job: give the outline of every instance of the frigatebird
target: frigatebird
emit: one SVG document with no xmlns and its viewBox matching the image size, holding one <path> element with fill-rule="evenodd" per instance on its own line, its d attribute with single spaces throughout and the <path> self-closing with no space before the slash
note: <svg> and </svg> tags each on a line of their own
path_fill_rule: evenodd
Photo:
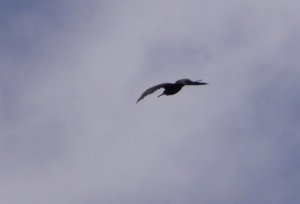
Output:
<svg viewBox="0 0 300 204">
<path fill-rule="evenodd" d="M 202 80 L 192 81 L 189 79 L 181 79 L 179 80 L 178 80 L 174 83 L 165 83 L 159 84 L 148 89 L 141 95 L 137 101 L 137 103 L 141 100 L 146 96 L 153 93 L 157 90 L 161 88 L 163 88 L 165 89 L 162 94 L 157 97 L 159 97 L 163 95 L 173 95 L 180 91 L 184 85 L 205 85 L 208 83 L 202 82 L 200 81 Z"/>
</svg>

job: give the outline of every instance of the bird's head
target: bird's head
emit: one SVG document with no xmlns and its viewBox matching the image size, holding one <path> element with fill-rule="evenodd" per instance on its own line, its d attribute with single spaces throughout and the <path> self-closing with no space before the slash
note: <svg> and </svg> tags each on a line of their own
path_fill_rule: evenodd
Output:
<svg viewBox="0 0 300 204">
<path fill-rule="evenodd" d="M 176 84 L 187 85 L 187 84 L 193 82 L 189 79 L 182 79 L 178 80 L 174 83 Z"/>
</svg>

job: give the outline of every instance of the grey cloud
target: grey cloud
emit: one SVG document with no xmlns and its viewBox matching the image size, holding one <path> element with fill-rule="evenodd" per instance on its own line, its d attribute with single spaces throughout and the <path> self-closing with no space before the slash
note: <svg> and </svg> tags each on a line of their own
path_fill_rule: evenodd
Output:
<svg viewBox="0 0 300 204">
<path fill-rule="evenodd" d="M 1 135 L 0 198 L 3 203 L 206 203 L 298 203 L 299 177 L 297 173 L 300 167 L 297 161 L 299 141 L 299 112 L 297 108 L 300 97 L 298 93 L 299 81 L 299 44 L 297 24 L 299 3 L 294 1 L 225 1 L 166 1 L 95 1 L 91 3 L 80 1 L 48 3 L 59 15 L 58 23 L 51 22 L 52 16 L 37 19 L 37 24 L 53 33 L 42 32 L 37 39 L 35 33 L 27 38 L 32 44 L 40 43 L 39 49 L 26 53 L 12 51 L 1 58 L 1 84 L 0 121 Z M 206 87 L 187 87 L 175 96 L 157 98 L 155 93 L 139 104 L 135 104 L 137 98 L 147 86 L 166 81 L 173 81 L 183 77 L 206 80 L 210 85 Z M 34 13 L 41 15 L 43 4 L 27 11 L 29 17 Z M 6 46 L 16 46 L 8 34 L 0 40 L 6 40 Z M 33 27 L 22 21 L 22 30 Z M 18 14 L 24 11 L 21 7 L 11 12 Z M 12 60 L 18 56 L 21 61 Z"/>
</svg>

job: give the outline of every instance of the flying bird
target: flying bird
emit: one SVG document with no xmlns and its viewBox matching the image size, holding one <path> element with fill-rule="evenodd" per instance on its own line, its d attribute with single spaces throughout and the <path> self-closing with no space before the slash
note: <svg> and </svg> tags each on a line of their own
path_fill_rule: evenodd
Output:
<svg viewBox="0 0 300 204">
<path fill-rule="evenodd" d="M 174 83 L 165 83 L 159 84 L 148 89 L 141 95 L 137 101 L 137 103 L 141 100 L 146 96 L 153 93 L 157 90 L 161 88 L 163 88 L 165 89 L 162 94 L 157 97 L 159 97 L 163 95 L 173 95 L 180 91 L 184 85 L 205 85 L 208 83 L 202 82 L 201 81 L 201 80 L 196 81 L 192 81 L 189 79 L 181 79 L 179 80 L 178 80 Z"/>
</svg>

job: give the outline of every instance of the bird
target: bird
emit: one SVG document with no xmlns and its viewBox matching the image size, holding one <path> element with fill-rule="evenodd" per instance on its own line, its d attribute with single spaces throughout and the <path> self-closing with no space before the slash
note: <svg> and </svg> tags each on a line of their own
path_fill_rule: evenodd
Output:
<svg viewBox="0 0 300 204">
<path fill-rule="evenodd" d="M 201 81 L 203 80 L 192 81 L 189 79 L 181 79 L 179 80 L 178 80 L 174 83 L 162 83 L 149 88 L 145 91 L 143 93 L 138 99 L 136 103 L 137 103 L 141 100 L 148 95 L 153 93 L 157 90 L 161 88 L 163 88 L 165 89 L 162 94 L 158 95 L 158 97 L 162 96 L 163 95 L 173 95 L 180 91 L 184 85 L 206 85 L 209 83 L 203 82 Z"/>
</svg>

